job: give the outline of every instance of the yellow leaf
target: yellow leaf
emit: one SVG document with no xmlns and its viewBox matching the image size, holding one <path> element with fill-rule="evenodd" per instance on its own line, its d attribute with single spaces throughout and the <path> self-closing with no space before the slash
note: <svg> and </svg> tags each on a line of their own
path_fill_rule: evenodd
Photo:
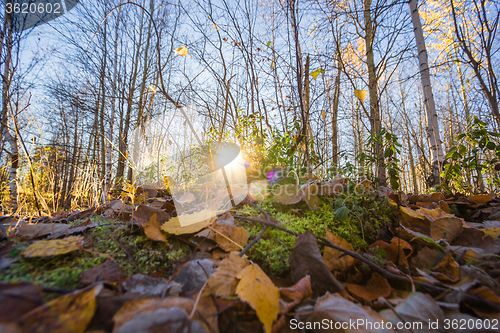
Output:
<svg viewBox="0 0 500 333">
<path fill-rule="evenodd" d="M 167 240 L 166 236 L 160 232 L 160 224 L 157 218 L 157 214 L 155 212 L 151 217 L 148 222 L 142 224 L 145 234 L 147 237 L 155 241 L 161 241 L 166 242 Z"/>
<path fill-rule="evenodd" d="M 203 220 L 203 221 L 192 224 L 189 224 L 185 226 L 181 226 L 180 222 L 178 217 L 173 217 L 168 221 L 161 226 L 161 229 L 167 233 L 177 235 L 194 233 L 208 226 L 212 221 L 212 219 Z"/>
<path fill-rule="evenodd" d="M 45 257 L 59 255 L 68 253 L 79 249 L 83 247 L 83 237 L 79 236 L 79 237 L 70 236 L 70 237 L 60 240 L 48 240 L 36 241 L 28 247 L 23 251 L 23 256 L 27 258 L 34 257 Z"/>
<path fill-rule="evenodd" d="M 274 61 L 272 62 L 270 67 L 273 68 L 275 66 L 275 62 Z"/>
<path fill-rule="evenodd" d="M 280 294 L 279 290 L 257 264 L 252 264 L 242 270 L 236 277 L 241 280 L 236 289 L 236 294 L 244 301 L 248 303 L 256 312 L 259 319 L 264 325 L 264 332 L 269 333 L 272 331 L 272 324 L 277 318 L 279 310 L 279 304 Z"/>
<path fill-rule="evenodd" d="M 49 151 L 52 149 L 49 147 L 45 147 L 44 150 Z"/>
<path fill-rule="evenodd" d="M 235 295 L 236 287 L 238 283 L 236 277 L 243 269 L 249 265 L 249 261 L 247 259 L 240 257 L 236 254 L 230 254 L 229 257 L 223 260 L 222 261 L 217 269 L 208 279 L 207 286 L 204 291 L 204 295 L 210 295 L 222 297 L 231 297 Z"/>
<path fill-rule="evenodd" d="M 319 74 L 321 73 L 325 74 L 324 73 L 323 69 L 319 68 L 309 74 L 314 78 L 312 79 L 316 80 Z"/>
<path fill-rule="evenodd" d="M 188 49 L 186 47 L 182 46 L 180 47 L 174 51 L 174 53 L 180 56 L 186 56 L 188 53 Z"/>
<path fill-rule="evenodd" d="M 485 234 L 484 238 L 485 237 L 488 235 L 490 235 L 495 239 L 496 237 L 497 239 L 500 234 L 500 228 L 489 228 L 491 229 L 487 229 L 483 230 Z"/>
<path fill-rule="evenodd" d="M 214 24 L 216 23 L 212 23 L 213 26 L 216 31 L 218 30 L 216 25 Z"/>
<path fill-rule="evenodd" d="M 326 120 L 326 113 L 327 112 L 323 111 L 322 110 L 321 115 L 324 120 L 325 122 Z"/>
<path fill-rule="evenodd" d="M 24 332 L 79 332 L 83 333 L 94 316 L 96 305 L 96 298 L 103 286 L 101 284 L 91 289 L 62 296 L 55 299 L 27 313 L 19 320 L 19 324 Z"/>
<path fill-rule="evenodd" d="M 367 95 L 367 91 L 365 90 L 355 90 L 354 93 L 357 98 L 362 102 L 364 102 L 365 99 Z"/>
<path fill-rule="evenodd" d="M 346 255 L 340 257 L 344 253 L 340 251 L 329 247 L 325 247 L 323 259 L 329 269 L 333 271 L 339 271 L 344 272 L 350 269 L 355 263 L 355 259 L 350 256 Z M 336 235 L 331 232 L 325 226 L 328 241 L 347 250 L 354 251 L 352 245 L 350 244 L 342 238 Z"/>
</svg>

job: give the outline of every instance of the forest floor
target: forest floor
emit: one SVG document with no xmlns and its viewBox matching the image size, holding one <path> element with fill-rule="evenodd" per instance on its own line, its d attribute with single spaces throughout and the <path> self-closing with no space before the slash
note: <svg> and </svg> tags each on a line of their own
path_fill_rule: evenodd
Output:
<svg viewBox="0 0 500 333">
<path fill-rule="evenodd" d="M 368 180 L 357 185 L 345 179 L 322 181 L 310 178 L 302 181 L 302 185 L 276 184 L 270 192 L 264 192 L 257 181 L 244 201 L 229 211 L 186 226 L 181 226 L 171 197 L 160 191 L 137 188 L 104 205 L 80 211 L 62 212 L 33 219 L 10 216 L 0 216 L 0 332 L 288 332 L 300 329 L 354 332 L 483 332 L 498 331 L 500 327 L 500 199 L 494 194 L 444 196 L 439 192 L 421 195 L 407 195 L 382 187 L 375 188 Z M 197 207 L 188 194 L 181 203 L 186 208 Z M 222 197 L 211 184 L 206 185 L 213 197 Z"/>
</svg>

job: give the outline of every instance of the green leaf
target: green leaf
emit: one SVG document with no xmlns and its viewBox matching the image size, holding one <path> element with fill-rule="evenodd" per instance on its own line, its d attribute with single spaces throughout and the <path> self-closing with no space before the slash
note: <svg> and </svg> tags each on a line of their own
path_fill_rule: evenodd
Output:
<svg viewBox="0 0 500 333">
<path fill-rule="evenodd" d="M 324 73 L 323 69 L 319 68 L 309 74 L 312 76 L 315 81 L 316 79 L 320 73 L 323 74 L 324 74 Z"/>
<path fill-rule="evenodd" d="M 334 213 L 337 219 L 342 222 L 348 219 L 348 212 L 346 207 L 342 207 L 338 209 L 337 209 Z"/>
<path fill-rule="evenodd" d="M 465 146 L 464 145 L 460 145 L 459 148 L 459 153 L 462 155 L 464 155 L 466 152 L 467 151 Z"/>
<path fill-rule="evenodd" d="M 272 42 L 270 41 L 267 42 L 267 47 L 269 48 L 271 46 Z"/>
<path fill-rule="evenodd" d="M 464 138 L 465 136 L 465 134 L 463 133 L 459 135 L 458 135 L 456 139 L 456 140 L 460 140 Z"/>
<path fill-rule="evenodd" d="M 389 148 L 386 148 L 384 153 L 384 157 L 387 158 L 391 157 L 393 155 L 393 151 Z"/>
<path fill-rule="evenodd" d="M 488 142 L 487 146 L 486 144 L 487 149 L 491 150 L 495 150 L 496 148 L 496 147 L 495 143 L 490 141 L 491 142 Z"/>
</svg>

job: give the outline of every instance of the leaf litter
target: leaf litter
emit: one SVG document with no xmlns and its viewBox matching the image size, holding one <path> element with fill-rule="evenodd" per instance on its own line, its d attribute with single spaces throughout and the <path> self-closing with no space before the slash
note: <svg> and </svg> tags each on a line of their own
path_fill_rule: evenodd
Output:
<svg viewBox="0 0 500 333">
<path fill-rule="evenodd" d="M 371 182 L 356 184 L 376 196 L 387 197 L 394 212 L 384 230 L 365 245 L 351 244 L 347 238 L 321 220 L 314 232 L 291 225 L 311 214 L 323 214 L 328 206 L 338 224 L 359 219 L 354 206 L 339 205 L 337 198 L 350 183 L 347 179 L 322 181 L 315 177 L 304 177 L 303 184 L 276 185 L 272 190 L 265 181 L 252 186 L 247 201 L 232 211 L 185 226 L 180 224 L 171 198 L 154 189 L 145 188 L 129 189 L 124 197 L 99 207 L 70 213 L 60 212 L 52 216 L 33 219 L 13 218 L 2 232 L 12 240 L 1 244 L 0 255 L 2 259 L 19 258 L 15 265 L 46 265 L 52 261 L 76 258 L 78 250 L 87 250 L 86 255 L 101 258 L 79 276 L 78 288 L 54 288 L 32 283 L 27 279 L 0 283 L 0 297 L 3 301 L 1 322 L 14 332 L 37 331 L 83 332 L 90 327 L 94 330 L 121 332 L 166 330 L 170 331 L 215 332 L 228 330 L 232 323 L 263 332 L 287 331 L 294 319 L 310 325 L 325 319 L 337 324 L 362 319 L 367 323 L 391 322 L 394 326 L 399 322 L 422 322 L 423 328 L 417 332 L 434 331 L 425 325 L 430 321 L 442 322 L 446 319 L 493 320 L 500 317 L 500 199 L 493 194 L 447 197 L 441 193 L 397 196 L 387 188 L 374 188 Z M 253 249 L 245 255 L 240 251 L 270 242 L 283 245 L 277 232 L 293 239 L 284 263 L 290 266 L 281 277 L 273 276 L 261 259 L 253 261 Z M 164 260 L 158 271 L 142 271 L 148 256 L 138 256 L 141 242 L 162 250 Z M 97 245 L 99 241 L 93 235 L 108 226 L 102 219 L 116 221 L 108 239 L 116 249 L 112 257 Z M 394 332 L 391 328 L 371 329 L 366 325 L 355 330 L 348 328 L 344 332 Z M 177 251 L 179 244 L 185 244 L 190 250 L 172 260 L 164 254 Z M 189 192 L 179 202 L 187 207 L 197 206 Z M 299 217 L 293 222 L 279 218 L 284 211 Z M 122 271 L 123 262 L 134 262 L 136 269 Z M 136 240 L 132 243 L 117 235 L 130 235 Z M 96 313 L 106 303 L 109 312 Z M 7 267 L 2 274 L 11 272 L 12 267 Z M 270 230 L 259 232 L 265 224 Z"/>
</svg>

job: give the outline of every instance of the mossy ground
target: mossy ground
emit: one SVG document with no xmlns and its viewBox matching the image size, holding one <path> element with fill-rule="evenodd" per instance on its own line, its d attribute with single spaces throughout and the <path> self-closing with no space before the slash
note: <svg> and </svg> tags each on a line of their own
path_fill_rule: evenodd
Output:
<svg viewBox="0 0 500 333">
<path fill-rule="evenodd" d="M 359 195 L 351 191 L 338 195 L 334 198 L 322 197 L 322 204 L 317 211 L 309 210 L 304 202 L 294 206 L 285 206 L 276 204 L 272 198 L 268 198 L 258 205 L 268 212 L 276 219 L 282 222 L 282 226 L 297 233 L 309 231 L 319 236 L 326 237 L 325 227 L 351 244 L 355 250 L 363 249 L 376 239 L 378 230 L 390 222 L 394 208 L 390 205 L 387 197 L 380 195 L 378 191 L 368 190 Z M 259 264 L 266 271 L 272 275 L 283 275 L 289 270 L 288 257 L 295 244 L 295 237 L 289 234 L 276 229 L 268 229 L 262 239 L 248 252 L 248 256 Z M 249 222 L 240 223 L 246 227 L 250 235 L 256 236 L 263 226 Z M 336 208 L 346 207 L 348 211 L 348 218 L 342 221 L 335 215 Z M 245 206 L 240 210 L 251 216 L 263 215 L 255 207 Z M 297 207 L 302 209 L 301 213 L 297 213 Z"/>
<path fill-rule="evenodd" d="M 297 205 L 287 206 L 276 204 L 271 196 L 258 205 L 267 211 L 285 227 L 297 233 L 310 231 L 319 236 L 326 236 L 325 226 L 330 230 L 352 244 L 355 250 L 364 248 L 375 239 L 377 230 L 390 220 L 393 208 L 389 204 L 387 198 L 382 196 L 376 191 L 371 190 L 361 194 L 340 194 L 334 198 L 322 197 L 322 204 L 318 210 L 314 211 L 308 209 L 304 202 Z M 89 230 L 84 236 L 84 245 L 87 249 L 109 255 L 118 263 L 125 276 L 138 273 L 149 274 L 159 272 L 165 277 L 169 277 L 176 262 L 192 254 L 190 246 L 174 237 L 169 238 L 167 243 L 153 241 L 146 237 L 140 228 L 118 220 L 108 220 L 98 217 L 92 219 L 98 226 Z M 45 287 L 76 288 L 83 272 L 108 260 L 106 256 L 81 250 L 58 256 L 45 258 L 23 258 L 21 253 L 30 243 L 15 242 L 9 253 L 11 257 L 20 259 L 0 273 L 0 281 L 6 282 L 29 281 Z M 288 258 L 295 243 L 295 237 L 279 230 L 269 228 L 260 241 L 247 254 L 249 258 L 259 264 L 269 275 L 284 276 L 289 271 Z M 256 236 L 263 229 L 261 225 L 239 220 L 240 225 L 246 228 L 250 235 Z M 257 217 L 263 214 L 255 208 L 250 206 L 243 206 L 237 210 L 237 214 Z M 340 207 L 346 207 L 348 214 L 347 218 L 341 221 L 334 213 Z M 127 250 L 137 264 L 139 272 L 123 248 Z"/>
<path fill-rule="evenodd" d="M 188 245 L 176 239 L 172 238 L 166 243 L 152 241 L 145 236 L 140 228 L 125 224 L 119 221 L 107 220 L 94 216 L 93 221 L 100 225 L 91 229 L 84 236 L 84 247 L 90 250 L 106 254 L 112 257 L 120 266 L 122 272 L 127 276 L 138 273 L 148 274 L 163 271 L 163 276 L 168 277 L 172 271 L 172 264 L 192 253 Z M 44 287 L 69 288 L 76 288 L 83 272 L 108 260 L 106 256 L 80 250 L 63 255 L 45 258 L 23 258 L 21 254 L 23 249 L 27 247 L 29 243 L 16 243 L 9 252 L 11 258 L 19 258 L 18 262 L 14 263 L 8 268 L 0 272 L 0 282 L 13 282 L 24 281 L 36 283 Z M 139 268 L 139 272 L 122 248 L 114 239 L 119 240 L 123 246 L 131 255 Z"/>
</svg>

